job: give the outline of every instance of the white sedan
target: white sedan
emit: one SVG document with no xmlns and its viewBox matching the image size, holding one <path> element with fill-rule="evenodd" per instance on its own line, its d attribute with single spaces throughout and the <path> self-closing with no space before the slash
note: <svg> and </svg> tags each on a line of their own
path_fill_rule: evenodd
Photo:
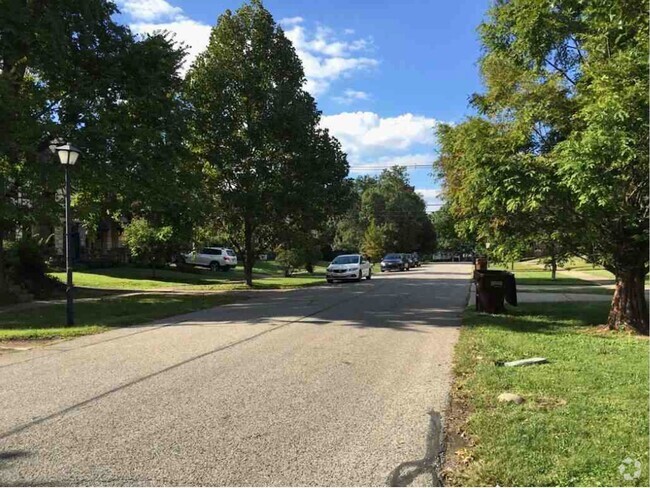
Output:
<svg viewBox="0 0 650 488">
<path fill-rule="evenodd" d="M 358 254 L 352 254 L 348 255 L 340 255 L 333 260 L 327 268 L 326 274 L 327 283 L 331 283 L 335 281 L 352 280 L 361 281 L 364 277 L 369 281 L 372 276 L 372 265 L 366 258 Z"/>
</svg>

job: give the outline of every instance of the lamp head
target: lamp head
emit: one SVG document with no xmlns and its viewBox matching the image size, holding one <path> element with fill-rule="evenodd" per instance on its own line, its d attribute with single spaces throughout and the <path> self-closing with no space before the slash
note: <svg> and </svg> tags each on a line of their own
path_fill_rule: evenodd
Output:
<svg viewBox="0 0 650 488">
<path fill-rule="evenodd" d="M 81 152 L 80 150 L 68 143 L 61 146 L 56 147 L 56 151 L 59 157 L 61 164 L 65 166 L 74 166 Z"/>
</svg>

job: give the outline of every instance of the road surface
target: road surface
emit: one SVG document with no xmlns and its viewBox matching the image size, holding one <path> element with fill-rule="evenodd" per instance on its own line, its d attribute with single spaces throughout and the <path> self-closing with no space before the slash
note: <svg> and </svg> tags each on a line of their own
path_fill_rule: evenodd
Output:
<svg viewBox="0 0 650 488">
<path fill-rule="evenodd" d="M 438 426 L 437 414 L 445 408 L 449 389 L 453 346 L 457 338 L 460 313 L 467 300 L 470 267 L 465 264 L 437 264 L 402 273 L 376 274 L 372 280 L 281 292 L 265 292 L 246 301 L 142 326 L 119 329 L 29 351 L 0 355 L 0 485 L 414 485 L 433 485 Z"/>
</svg>

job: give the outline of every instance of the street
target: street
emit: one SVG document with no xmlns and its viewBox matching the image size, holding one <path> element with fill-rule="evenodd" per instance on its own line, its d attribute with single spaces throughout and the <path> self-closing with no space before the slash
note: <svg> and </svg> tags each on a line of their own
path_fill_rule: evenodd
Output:
<svg viewBox="0 0 650 488">
<path fill-rule="evenodd" d="M 377 265 L 372 281 L 326 285 L 301 290 L 262 292 L 247 300 L 146 325 L 119 329 L 27 351 L 0 356 L 0 485 L 430 485 L 436 482 L 433 474 L 439 428 L 436 414 L 445 408 L 451 377 L 451 361 L 462 310 L 467 302 L 470 273 L 469 264 L 436 264 L 401 273 L 380 274 Z"/>
</svg>

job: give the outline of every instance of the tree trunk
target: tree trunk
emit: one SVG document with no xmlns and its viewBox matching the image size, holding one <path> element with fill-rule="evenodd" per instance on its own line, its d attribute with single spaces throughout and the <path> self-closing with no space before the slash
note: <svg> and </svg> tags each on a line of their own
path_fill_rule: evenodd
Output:
<svg viewBox="0 0 650 488">
<path fill-rule="evenodd" d="M 552 280 L 556 280 L 557 266 L 557 261 L 554 255 L 551 258 L 551 271 L 552 277 L 551 275 Z"/>
<path fill-rule="evenodd" d="M 619 271 L 616 276 L 616 286 L 614 295 L 612 301 L 607 326 L 613 330 L 633 330 L 639 334 L 648 335 L 649 329 L 648 306 L 646 301 L 644 288 L 645 272 L 644 268 Z"/>
<path fill-rule="evenodd" d="M 246 285 L 252 288 L 253 284 L 253 267 L 255 259 L 253 245 L 253 227 L 247 218 L 244 223 L 244 273 Z"/>
</svg>

